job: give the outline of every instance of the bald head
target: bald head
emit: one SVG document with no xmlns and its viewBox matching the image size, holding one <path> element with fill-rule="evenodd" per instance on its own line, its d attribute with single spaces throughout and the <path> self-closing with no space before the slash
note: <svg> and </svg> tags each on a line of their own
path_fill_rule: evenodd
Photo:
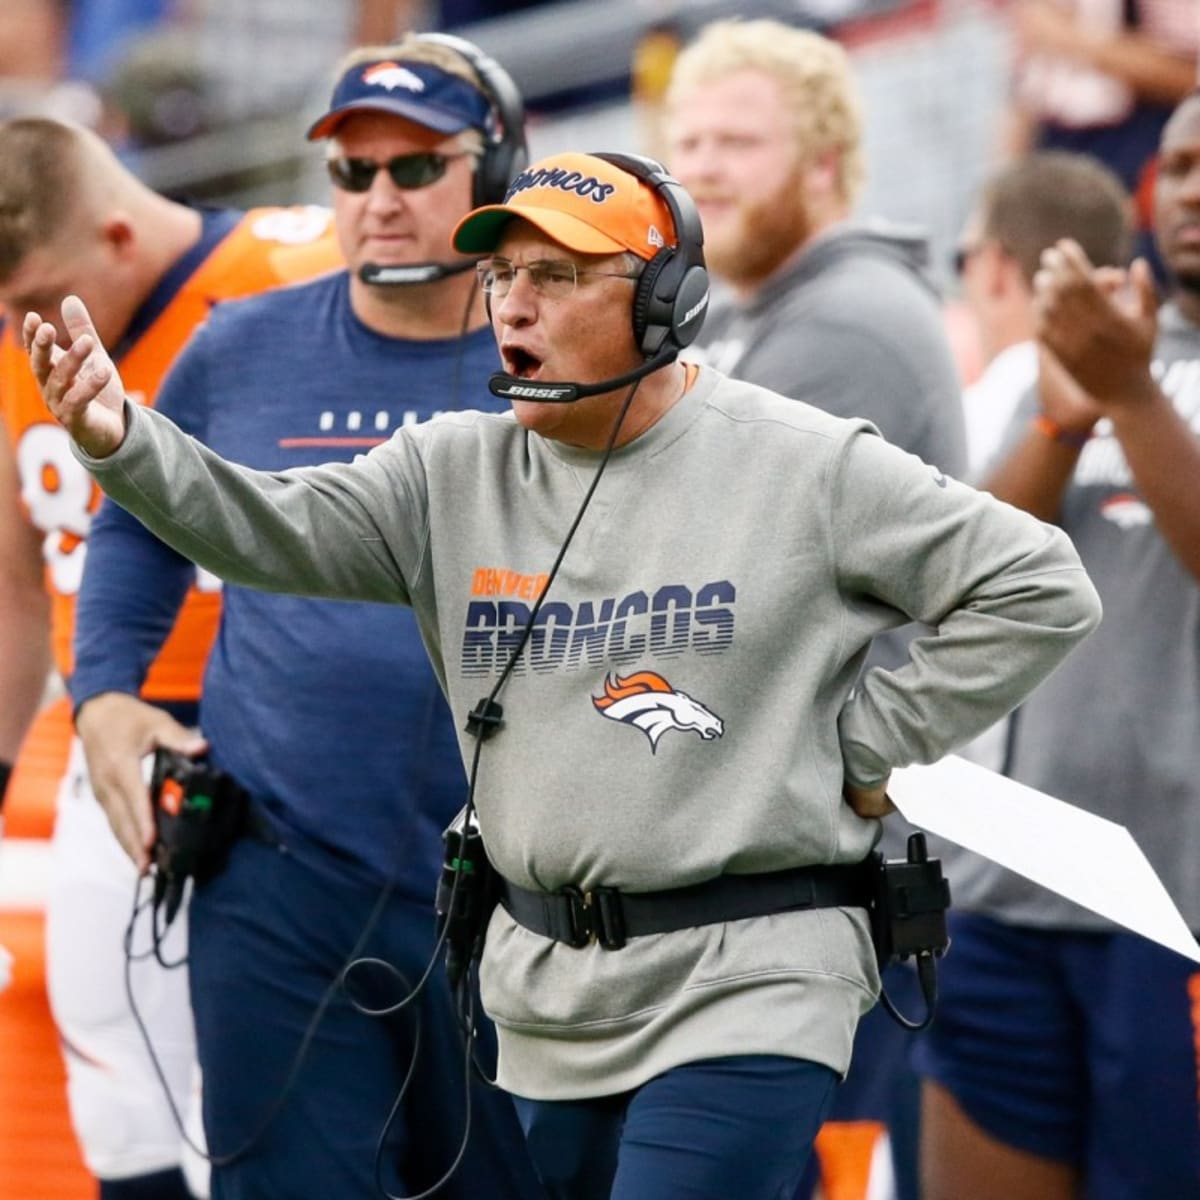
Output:
<svg viewBox="0 0 1200 1200">
<path fill-rule="evenodd" d="M 1195 122 L 1200 112 L 1200 86 L 1179 102 L 1163 129 L 1159 146 L 1168 142 L 1173 134 L 1177 133 L 1178 127 L 1189 125 Z"/>
</svg>

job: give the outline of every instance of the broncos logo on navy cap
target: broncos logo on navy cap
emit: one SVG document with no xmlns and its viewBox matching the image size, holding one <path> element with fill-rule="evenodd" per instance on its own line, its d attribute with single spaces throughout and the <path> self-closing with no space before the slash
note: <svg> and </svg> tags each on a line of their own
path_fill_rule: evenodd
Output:
<svg viewBox="0 0 1200 1200">
<path fill-rule="evenodd" d="M 446 135 L 470 128 L 488 130 L 493 118 L 491 105 L 483 93 L 466 80 L 429 63 L 385 59 L 355 64 L 345 71 L 334 89 L 329 110 L 310 127 L 307 134 L 308 140 L 318 140 L 332 135 L 343 120 L 354 112 L 371 111 L 389 113 Z"/>
</svg>

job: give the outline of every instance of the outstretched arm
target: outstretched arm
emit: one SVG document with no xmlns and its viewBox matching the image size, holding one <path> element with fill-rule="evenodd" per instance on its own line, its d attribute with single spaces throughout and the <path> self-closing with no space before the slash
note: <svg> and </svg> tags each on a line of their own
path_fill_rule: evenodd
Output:
<svg viewBox="0 0 1200 1200">
<path fill-rule="evenodd" d="M 414 439 L 399 432 L 393 440 L 356 461 L 277 472 L 257 471 L 229 462 L 184 433 L 167 418 L 130 404 L 81 302 L 69 298 L 63 311 L 73 342 L 65 353 L 49 341 L 52 330 L 31 313 L 24 331 L 34 369 L 48 407 L 76 442 L 77 455 L 109 495 L 175 551 L 226 581 L 263 590 L 322 597 L 408 603 L 403 561 L 414 569 L 423 550 L 422 470 Z"/>
</svg>

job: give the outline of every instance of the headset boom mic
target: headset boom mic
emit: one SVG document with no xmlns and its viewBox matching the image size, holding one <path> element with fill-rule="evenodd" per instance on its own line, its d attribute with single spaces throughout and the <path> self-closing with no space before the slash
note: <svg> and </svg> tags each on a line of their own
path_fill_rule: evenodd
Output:
<svg viewBox="0 0 1200 1200">
<path fill-rule="evenodd" d="M 468 259 L 458 263 L 428 263 L 405 265 L 385 265 L 366 263 L 359 270 L 359 278 L 365 283 L 378 286 L 402 286 L 428 283 L 473 269 L 477 260 Z"/>
<path fill-rule="evenodd" d="M 638 381 L 677 358 L 678 348 L 670 347 L 661 351 L 632 371 L 624 375 L 590 384 L 584 384 L 566 381 L 542 381 L 529 380 L 502 372 L 492 373 L 488 384 L 490 392 L 497 397 L 512 400 L 523 400 L 541 403 L 569 403 L 587 397 L 605 394 Z"/>
<path fill-rule="evenodd" d="M 543 403 L 569 403 L 581 398 L 578 385 L 568 382 L 542 383 L 530 381 L 502 372 L 496 372 L 491 375 L 488 383 L 489 391 L 497 397 L 513 400 L 526 400 Z"/>
</svg>

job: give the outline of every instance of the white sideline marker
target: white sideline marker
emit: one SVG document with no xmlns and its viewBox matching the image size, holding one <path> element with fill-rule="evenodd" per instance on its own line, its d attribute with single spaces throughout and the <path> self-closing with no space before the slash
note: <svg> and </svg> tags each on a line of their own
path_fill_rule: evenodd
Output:
<svg viewBox="0 0 1200 1200">
<path fill-rule="evenodd" d="M 955 756 L 948 756 L 935 764 L 894 770 L 887 792 L 904 817 L 912 824 L 980 854 L 1126 928 L 1200 963 L 1200 945 L 1127 828 Z"/>
</svg>

